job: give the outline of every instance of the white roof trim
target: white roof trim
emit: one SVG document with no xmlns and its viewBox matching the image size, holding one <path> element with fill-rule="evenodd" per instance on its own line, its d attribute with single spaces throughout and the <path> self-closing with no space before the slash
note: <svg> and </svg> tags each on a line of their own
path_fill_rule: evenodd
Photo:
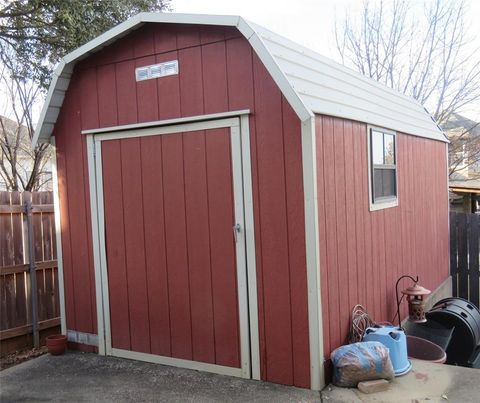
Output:
<svg viewBox="0 0 480 403">
<path fill-rule="evenodd" d="M 316 114 L 330 115 L 359 121 L 414 135 L 443 141 L 447 139 L 429 115 L 417 101 L 355 72 L 260 26 L 247 21 L 240 16 L 161 13 L 140 13 L 106 32 L 65 56 L 59 63 L 54 72 L 47 96 L 32 141 L 34 145 L 38 142 L 48 142 L 53 130 L 69 84 L 74 65 L 79 61 L 100 50 L 146 23 L 162 23 L 212 25 L 236 27 L 249 42 L 292 107 L 303 122 Z"/>
</svg>

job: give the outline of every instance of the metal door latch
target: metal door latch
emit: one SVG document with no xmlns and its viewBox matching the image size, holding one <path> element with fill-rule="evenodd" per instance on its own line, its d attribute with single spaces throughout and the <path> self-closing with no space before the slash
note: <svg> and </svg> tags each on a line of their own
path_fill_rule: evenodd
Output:
<svg viewBox="0 0 480 403">
<path fill-rule="evenodd" d="M 233 229 L 233 231 L 235 242 L 238 242 L 238 235 L 241 231 L 241 225 L 238 223 L 234 225 L 232 229 Z"/>
</svg>

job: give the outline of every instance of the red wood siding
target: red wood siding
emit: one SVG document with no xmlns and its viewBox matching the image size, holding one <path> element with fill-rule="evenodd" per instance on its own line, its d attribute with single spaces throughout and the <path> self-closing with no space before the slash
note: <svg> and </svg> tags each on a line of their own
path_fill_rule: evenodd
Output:
<svg viewBox="0 0 480 403">
<path fill-rule="evenodd" d="M 320 260 L 324 343 L 324 351 L 327 359 L 331 351 L 345 342 L 348 330 L 351 310 L 355 304 L 361 303 L 376 321 L 392 321 L 396 311 L 395 292 L 395 281 L 403 274 L 418 275 L 420 284 L 434 291 L 448 276 L 448 209 L 446 163 L 446 148 L 444 143 L 397 133 L 398 206 L 369 213 L 368 194 L 367 126 L 362 123 L 324 116 L 316 116 L 318 206 L 319 210 Z M 402 316 L 407 315 L 404 303 Z"/>
<path fill-rule="evenodd" d="M 68 329 L 95 332 L 96 322 L 91 252 L 88 184 L 86 178 L 85 142 L 80 131 L 93 128 L 241 109 L 251 109 L 250 124 L 258 292 L 261 375 L 263 380 L 305 387 L 310 385 L 307 296 L 300 122 L 247 42 L 236 30 L 210 27 L 149 24 L 77 64 L 54 134 L 58 144 L 62 232 L 66 284 Z M 174 59 L 179 59 L 179 75 L 135 83 L 134 67 Z M 160 326 L 159 322 L 151 320 L 150 326 Z"/>
</svg>

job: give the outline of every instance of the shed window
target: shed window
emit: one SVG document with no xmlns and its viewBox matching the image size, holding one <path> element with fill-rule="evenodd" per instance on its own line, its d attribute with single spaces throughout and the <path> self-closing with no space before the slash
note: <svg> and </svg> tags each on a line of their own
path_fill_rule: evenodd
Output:
<svg viewBox="0 0 480 403">
<path fill-rule="evenodd" d="M 375 210 L 383 208 L 398 206 L 397 191 L 396 158 L 396 133 L 387 130 L 376 128 L 369 128 L 369 139 L 368 143 L 369 151 L 369 188 L 370 210 Z"/>
</svg>

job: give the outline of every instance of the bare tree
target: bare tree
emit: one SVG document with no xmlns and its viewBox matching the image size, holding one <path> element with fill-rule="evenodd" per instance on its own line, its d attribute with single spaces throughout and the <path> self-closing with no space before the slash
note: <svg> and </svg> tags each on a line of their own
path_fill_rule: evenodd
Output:
<svg viewBox="0 0 480 403">
<path fill-rule="evenodd" d="M 20 77 L 16 74 L 16 59 L 8 47 L 0 45 L 1 54 L 0 59 L 0 82 L 3 88 L 9 107 L 10 117 L 0 116 L 0 178 L 7 190 L 18 191 L 32 191 L 37 190 L 48 184 L 52 177 L 46 172 L 47 163 L 51 155 L 51 150 L 48 144 L 40 144 L 32 149 L 31 142 L 34 132 L 33 112 L 34 106 L 41 96 L 41 88 L 31 80 Z"/>
<path fill-rule="evenodd" d="M 407 0 L 396 0 L 389 2 L 377 1 L 373 3 L 365 0 L 359 15 L 347 14 L 342 20 L 337 19 L 335 26 L 336 45 L 343 63 L 384 84 L 416 99 L 428 109 L 440 126 L 444 127 L 451 117 L 476 101 L 480 100 L 480 55 L 477 49 L 472 49 L 465 18 L 468 10 L 464 0 L 438 0 L 426 1 L 421 8 L 418 2 Z M 475 154 L 474 160 L 480 160 L 480 146 L 470 133 L 471 128 L 466 127 L 462 139 L 462 143 L 472 141 L 469 151 Z M 459 152 L 452 147 L 452 152 Z"/>
</svg>

